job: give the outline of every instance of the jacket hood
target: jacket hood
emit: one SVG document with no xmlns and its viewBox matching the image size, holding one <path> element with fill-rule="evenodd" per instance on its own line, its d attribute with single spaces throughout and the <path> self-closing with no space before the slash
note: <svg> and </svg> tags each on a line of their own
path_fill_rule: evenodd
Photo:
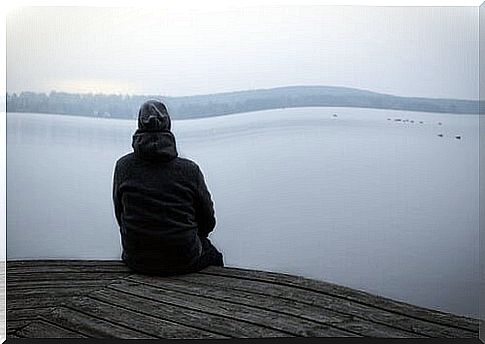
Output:
<svg viewBox="0 0 485 344">
<path fill-rule="evenodd" d="M 138 115 L 138 129 L 146 131 L 150 131 L 171 130 L 171 120 L 167 110 L 164 104 L 159 101 L 155 100 L 148 100 L 141 106 Z"/>
<path fill-rule="evenodd" d="M 141 158 L 146 159 L 164 161 L 169 161 L 178 156 L 175 138 L 171 130 L 171 120 L 167 110 L 164 104 L 156 100 L 149 100 L 143 104 L 140 108 L 138 116 L 138 128 L 133 136 L 132 146 L 135 154 Z"/>
<path fill-rule="evenodd" d="M 133 136 L 132 146 L 134 150 L 134 154 L 143 159 L 165 161 L 169 161 L 177 157 L 178 153 L 176 147 L 176 143 L 175 138 L 172 132 L 166 130 L 162 131 L 142 131 L 138 129 Z"/>
</svg>

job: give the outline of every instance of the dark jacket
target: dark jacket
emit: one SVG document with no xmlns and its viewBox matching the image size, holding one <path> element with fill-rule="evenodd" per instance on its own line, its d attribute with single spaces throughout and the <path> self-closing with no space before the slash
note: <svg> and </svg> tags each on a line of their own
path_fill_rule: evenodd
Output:
<svg viewBox="0 0 485 344">
<path fill-rule="evenodd" d="M 201 238 L 207 237 L 214 228 L 216 223 L 214 213 L 213 204 L 202 173 L 197 164 L 187 159 L 178 157 L 175 139 L 170 129 L 170 119 L 165 109 L 154 103 L 141 108 L 138 120 L 138 129 L 133 136 L 132 146 L 135 151 L 120 158 L 116 163 L 113 181 L 113 198 L 115 215 L 120 228 L 123 252 L 122 259 L 131 268 L 142 272 L 163 273 L 172 273 L 190 270 L 196 263 L 202 252 Z"/>
</svg>

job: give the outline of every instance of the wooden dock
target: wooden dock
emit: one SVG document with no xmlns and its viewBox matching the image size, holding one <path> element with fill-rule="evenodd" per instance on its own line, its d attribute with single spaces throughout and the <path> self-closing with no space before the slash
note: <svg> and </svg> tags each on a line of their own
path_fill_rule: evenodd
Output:
<svg viewBox="0 0 485 344">
<path fill-rule="evenodd" d="M 210 267 L 198 273 L 174 277 L 152 277 L 131 273 L 120 261 L 104 261 L 39 260 L 35 261 L 7 261 L 7 338 L 188 338 L 240 338 L 309 336 L 314 337 L 453 337 L 478 338 L 478 320 L 430 310 L 333 284 L 282 274 L 232 268 Z"/>
</svg>

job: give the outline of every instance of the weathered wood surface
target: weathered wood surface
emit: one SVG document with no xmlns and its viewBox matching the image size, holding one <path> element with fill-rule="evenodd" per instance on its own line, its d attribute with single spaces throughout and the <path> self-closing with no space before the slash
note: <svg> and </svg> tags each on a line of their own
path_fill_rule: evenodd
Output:
<svg viewBox="0 0 485 344">
<path fill-rule="evenodd" d="M 7 337 L 14 338 L 191 338 L 243 338 L 304 336 L 321 337 L 451 337 L 478 338 L 478 320 L 427 309 L 329 283 L 283 274 L 231 268 L 210 267 L 198 273 L 172 277 L 157 277 L 135 274 L 118 261 L 39 260 L 35 261 L 7 261 Z"/>
</svg>

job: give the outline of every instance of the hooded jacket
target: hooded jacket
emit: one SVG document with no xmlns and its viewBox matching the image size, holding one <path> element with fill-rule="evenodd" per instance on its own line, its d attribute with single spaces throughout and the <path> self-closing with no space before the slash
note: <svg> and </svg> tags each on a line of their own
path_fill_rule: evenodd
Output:
<svg viewBox="0 0 485 344">
<path fill-rule="evenodd" d="M 140 109 L 138 117 L 138 128 L 134 134 L 132 142 L 133 152 L 122 157 L 116 162 L 113 180 L 113 197 L 115 216 L 120 228 L 122 247 L 122 259 L 131 268 L 141 272 L 163 274 L 183 273 L 195 265 L 202 252 L 200 237 L 207 237 L 215 226 L 213 203 L 202 173 L 197 164 L 188 159 L 178 157 L 175 138 L 171 131 L 171 121 L 165 106 L 157 101 L 147 101 Z"/>
</svg>

